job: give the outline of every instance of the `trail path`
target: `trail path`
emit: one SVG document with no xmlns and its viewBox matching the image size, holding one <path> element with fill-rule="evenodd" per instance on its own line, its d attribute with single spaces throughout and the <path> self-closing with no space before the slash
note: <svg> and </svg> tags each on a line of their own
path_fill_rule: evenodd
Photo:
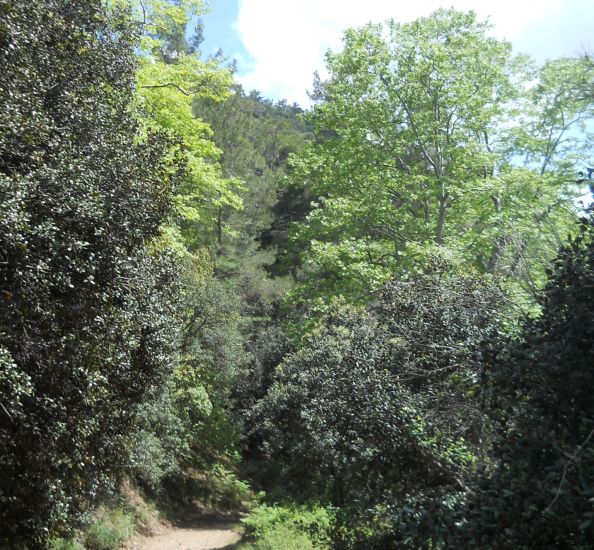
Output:
<svg viewBox="0 0 594 550">
<path fill-rule="evenodd" d="M 129 550 L 210 550 L 230 548 L 241 539 L 240 535 L 232 529 L 238 526 L 237 522 L 227 523 L 218 521 L 201 527 L 189 528 L 178 528 L 172 527 L 154 536 L 143 536 L 135 538 L 124 547 Z"/>
</svg>

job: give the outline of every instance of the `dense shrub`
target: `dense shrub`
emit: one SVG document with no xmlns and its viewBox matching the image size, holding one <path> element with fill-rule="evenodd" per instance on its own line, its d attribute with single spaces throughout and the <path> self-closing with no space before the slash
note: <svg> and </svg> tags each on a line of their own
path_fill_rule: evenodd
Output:
<svg viewBox="0 0 594 550">
<path fill-rule="evenodd" d="M 334 521 L 334 513 L 332 509 L 315 504 L 299 505 L 277 505 L 271 506 L 261 505 L 249 516 L 242 521 L 246 528 L 246 537 L 250 540 L 254 540 L 253 548 L 270 548 L 289 548 L 329 548 L 331 544 L 331 533 Z M 277 541 L 278 546 L 272 546 L 273 541 Z M 300 547 L 299 543 L 305 545 Z"/>
<path fill-rule="evenodd" d="M 483 280 L 458 275 L 438 260 L 428 263 L 425 272 L 407 281 L 390 282 L 377 302 L 368 311 L 339 304 L 335 306 L 297 351 L 287 355 L 277 368 L 268 391 L 248 415 L 248 422 L 265 455 L 277 466 L 269 471 L 291 495 L 322 500 L 340 508 L 333 542 L 348 548 L 361 544 L 407 548 L 427 545 L 437 509 L 453 514 L 454 505 L 464 501 L 478 465 L 492 436 L 491 424 L 482 410 L 478 389 L 482 378 L 481 351 L 485 340 L 498 339 L 504 311 L 503 294 L 496 286 Z"/>
<path fill-rule="evenodd" d="M 490 359 L 488 371 L 494 412 L 500 419 L 501 430 L 494 446 L 494 469 L 484 476 L 476 494 L 457 522 L 452 544 L 470 547 L 517 549 L 534 548 L 590 548 L 594 538 L 594 362 L 594 222 L 591 216 L 582 221 L 580 235 L 562 250 L 549 275 L 549 282 L 542 295 L 542 316 L 527 321 L 520 339 L 511 342 Z"/>
<path fill-rule="evenodd" d="M 305 534 L 282 524 L 278 524 L 265 531 L 257 538 L 252 542 L 243 543 L 239 545 L 239 550 L 277 550 L 281 548 L 284 550 L 312 550 L 316 548 Z"/>
<path fill-rule="evenodd" d="M 169 210 L 171 195 L 183 165 L 172 165 L 170 140 L 162 135 L 140 132 L 138 119 L 131 106 L 134 84 L 136 30 L 125 13 L 106 14 L 100 0 L 69 1 L 63 0 L 0 0 L 0 128 L 0 351 L 0 543 L 8 541 L 13 549 L 26 544 L 39 547 L 50 533 L 58 533 L 128 465 L 128 434 L 133 430 L 136 407 L 169 370 L 176 337 L 172 322 L 173 284 L 177 272 L 165 253 L 147 250 L 146 243 L 156 236 Z"/>
<path fill-rule="evenodd" d="M 432 263 L 425 274 L 411 281 L 390 283 L 371 312 L 339 306 L 330 314 L 297 352 L 288 355 L 278 367 L 267 395 L 257 403 L 249 419 L 254 431 L 263 438 L 265 448 L 284 468 L 288 481 L 293 480 L 298 491 L 310 497 L 322 497 L 340 506 L 350 499 L 381 498 L 382 493 L 397 486 L 420 488 L 446 484 L 465 491 L 464 479 L 482 445 L 484 426 L 475 393 L 481 374 L 479 346 L 483 340 L 497 333 L 502 295 L 496 287 L 483 282 L 446 273 L 444 266 Z"/>
</svg>

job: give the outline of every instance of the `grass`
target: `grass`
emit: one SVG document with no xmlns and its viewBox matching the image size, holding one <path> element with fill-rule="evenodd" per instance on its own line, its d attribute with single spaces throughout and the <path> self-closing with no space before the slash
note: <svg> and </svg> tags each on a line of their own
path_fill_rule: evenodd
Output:
<svg viewBox="0 0 594 550">
<path fill-rule="evenodd" d="M 300 532 L 288 526 L 279 524 L 262 533 L 255 541 L 240 543 L 236 546 L 236 550 L 312 550 L 316 548 L 306 534 Z"/>
<path fill-rule="evenodd" d="M 122 508 L 106 510 L 100 513 L 96 521 L 90 525 L 85 534 L 85 541 L 86 547 L 90 550 L 116 550 L 125 542 L 132 538 L 136 532 L 136 523 L 133 513 Z"/>
</svg>

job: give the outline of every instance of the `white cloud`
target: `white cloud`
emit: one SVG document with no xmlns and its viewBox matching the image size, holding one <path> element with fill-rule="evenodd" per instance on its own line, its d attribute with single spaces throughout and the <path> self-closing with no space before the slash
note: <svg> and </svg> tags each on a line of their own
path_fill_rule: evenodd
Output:
<svg viewBox="0 0 594 550">
<path fill-rule="evenodd" d="M 405 22 L 427 15 L 439 7 L 453 5 L 456 9 L 476 11 L 482 19 L 488 17 L 495 26 L 495 35 L 512 41 L 521 51 L 525 51 L 538 58 L 577 54 L 585 48 L 592 49 L 591 35 L 594 31 L 594 7 L 591 0 L 451 0 L 445 3 L 441 0 L 363 0 L 241 0 L 236 28 L 245 48 L 253 60 L 249 68 L 238 77 L 246 89 L 258 89 L 267 96 L 279 99 L 284 98 L 304 105 L 308 103 L 306 90 L 311 88 L 314 70 L 323 71 L 323 59 L 326 49 L 339 49 L 343 32 L 347 27 L 359 26 L 371 21 L 378 22 L 391 18 Z"/>
</svg>

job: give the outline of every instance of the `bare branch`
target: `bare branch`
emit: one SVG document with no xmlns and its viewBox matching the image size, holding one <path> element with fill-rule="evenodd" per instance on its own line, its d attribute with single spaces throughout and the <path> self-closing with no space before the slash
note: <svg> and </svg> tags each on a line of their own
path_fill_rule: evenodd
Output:
<svg viewBox="0 0 594 550">
<path fill-rule="evenodd" d="M 552 508 L 561 496 L 562 490 L 566 480 L 568 469 L 571 464 L 574 464 L 578 456 L 585 447 L 586 447 L 590 440 L 594 435 L 594 427 L 590 432 L 586 438 L 577 448 L 573 455 L 569 459 L 566 463 L 563 472 L 561 480 L 558 487 L 555 495 L 553 499 L 543 512 L 543 514 L 549 513 L 553 513 Z"/>
<path fill-rule="evenodd" d="M 8 417 L 12 420 L 13 420 L 13 416 L 10 413 L 2 403 L 0 403 L 0 406 Z"/>
<path fill-rule="evenodd" d="M 145 6 L 143 0 L 139 0 L 140 5 L 143 13 L 143 21 L 138 21 L 137 23 L 143 26 L 150 26 L 154 27 L 159 30 L 166 32 L 169 30 L 165 28 L 154 23 L 147 21 L 146 7 Z"/>
</svg>

